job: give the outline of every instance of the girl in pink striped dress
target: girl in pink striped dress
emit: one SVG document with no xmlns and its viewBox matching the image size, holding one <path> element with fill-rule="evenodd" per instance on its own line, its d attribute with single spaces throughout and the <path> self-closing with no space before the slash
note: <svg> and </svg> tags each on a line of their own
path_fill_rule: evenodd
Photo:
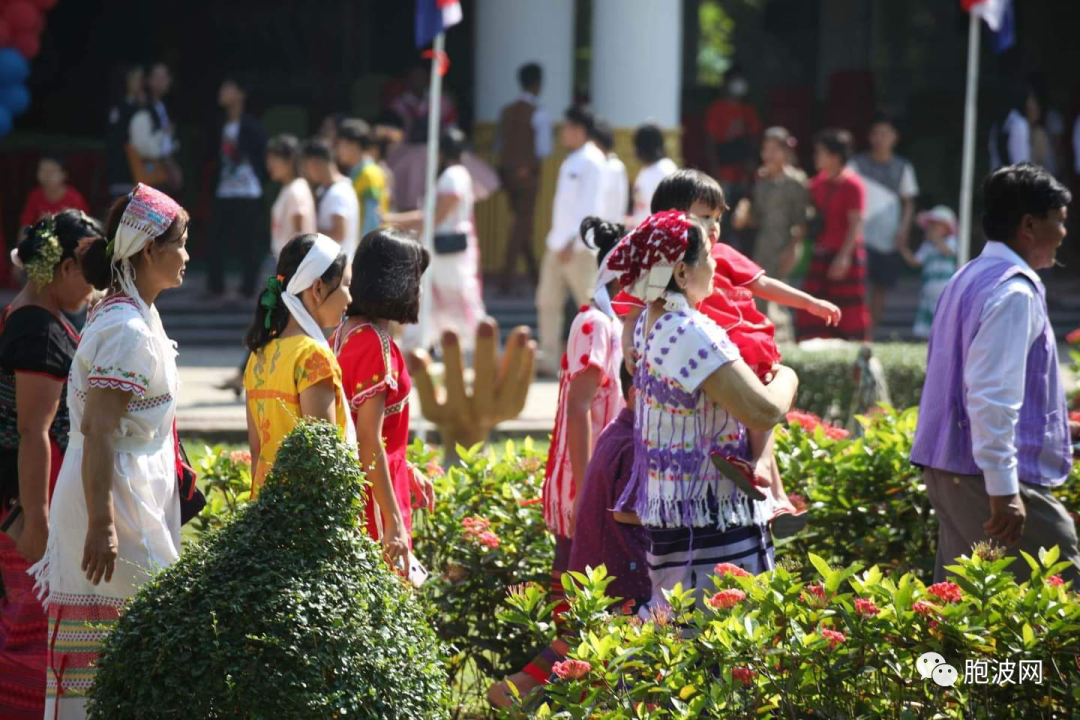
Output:
<svg viewBox="0 0 1080 720">
<path fill-rule="evenodd" d="M 559 603 L 555 610 L 557 625 L 566 606 L 561 577 L 568 570 L 577 502 L 582 495 L 587 466 L 597 437 L 625 408 L 620 382 L 622 325 L 611 306 L 611 295 L 619 290 L 617 280 L 608 287 L 598 288 L 591 304 L 583 306 L 573 322 L 561 366 L 558 406 L 546 470 L 543 494 L 545 521 L 556 538 L 556 550 L 552 570 L 551 600 Z M 522 670 L 508 678 L 522 695 L 547 682 L 553 664 L 565 656 L 567 649 L 564 640 L 558 639 Z M 588 245 L 596 248 L 599 263 L 625 233 L 624 226 L 589 216 L 579 230 Z M 509 706 L 510 696 L 505 681 L 495 684 L 489 691 L 489 698 L 495 706 Z"/>
</svg>

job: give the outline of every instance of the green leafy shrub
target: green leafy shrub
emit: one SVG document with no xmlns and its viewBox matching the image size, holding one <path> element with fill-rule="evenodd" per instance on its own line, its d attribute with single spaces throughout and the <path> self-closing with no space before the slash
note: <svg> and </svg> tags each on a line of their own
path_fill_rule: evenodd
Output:
<svg viewBox="0 0 1080 720">
<path fill-rule="evenodd" d="M 446 678 L 442 668 L 442 649 L 411 589 L 385 566 L 380 549 L 359 526 L 364 504 L 363 475 L 333 426 L 323 423 L 303 423 L 286 439 L 258 500 L 241 509 L 230 522 L 187 549 L 179 561 L 145 584 L 129 604 L 103 650 L 96 682 L 89 694 L 89 717 L 98 719 L 219 718 L 432 718 L 445 717 Z"/>
<path fill-rule="evenodd" d="M 917 407 L 899 413 L 888 407 L 878 412 L 858 418 L 863 427 L 863 437 L 851 440 L 845 430 L 822 424 L 817 416 L 801 412 L 790 412 L 788 426 L 776 430 L 776 455 L 786 489 L 804 497 L 811 513 L 809 526 L 782 547 L 779 552 L 802 556 L 811 551 L 834 563 L 845 565 L 859 561 L 866 566 L 882 562 L 894 571 L 911 572 L 928 581 L 933 573 L 936 544 L 937 522 L 922 482 L 921 471 L 908 461 L 917 418 Z"/>
<path fill-rule="evenodd" d="M 795 345 L 782 345 L 783 363 L 793 368 L 800 378 L 798 403 L 801 408 L 821 416 L 829 416 L 833 407 L 837 407 L 842 415 L 847 413 L 856 385 L 852 371 L 860 345 L 852 343 L 843 347 L 808 350 Z M 917 407 L 925 379 L 926 359 L 926 345 L 919 343 L 880 343 L 873 346 L 873 353 L 882 363 L 892 403 L 896 408 Z"/>
<path fill-rule="evenodd" d="M 433 614 L 433 623 L 440 638 L 453 649 L 445 664 L 454 696 L 454 717 L 475 717 L 488 711 L 485 693 L 489 683 L 521 668 L 539 649 L 553 638 L 553 627 L 546 628 L 546 637 L 535 637 L 524 628 L 497 620 L 497 613 L 507 608 L 507 589 L 518 583 L 533 582 L 548 586 L 555 543 L 544 522 L 541 498 L 546 453 L 537 452 L 529 438 L 520 443 L 507 442 L 502 451 L 458 448 L 460 462 L 444 474 L 434 463 L 435 453 L 418 442 L 410 447 L 410 460 L 419 467 L 427 467 L 436 487 L 436 508 L 434 514 L 414 513 L 414 551 L 432 574 L 422 589 L 422 599 Z"/>
<path fill-rule="evenodd" d="M 695 609 L 693 596 L 677 587 L 668 595 L 671 611 L 655 613 L 651 621 L 608 615 L 604 589 L 610 581 L 603 568 L 564 576 L 575 634 L 567 662 L 555 666 L 559 679 L 523 708 L 507 713 L 507 717 L 627 719 L 634 718 L 830 718 L 834 720 L 862 718 L 946 718 L 1015 719 L 1071 717 L 1080 695 L 1080 602 L 1055 573 L 1064 568 L 1056 548 L 1040 553 L 1040 561 L 1024 556 L 1033 569 L 1032 580 L 1018 585 L 1006 568 L 1015 558 L 1000 559 L 1000 549 L 983 547 L 951 568 L 958 581 L 927 586 L 910 574 L 887 576 L 876 565 L 862 573 L 859 563 L 838 570 L 811 553 L 815 582 L 806 582 L 800 569 L 788 563 L 755 577 L 736 568 L 713 578 L 716 589 L 705 611 Z M 516 588 L 504 618 L 544 634 L 550 613 L 539 585 Z M 938 653 L 956 671 L 959 681 L 951 688 L 922 677 L 915 662 L 926 652 Z M 1020 667 L 1033 674 L 1037 662 L 1040 678 L 1021 680 Z M 987 670 L 987 681 L 980 681 L 979 667 Z"/>
</svg>

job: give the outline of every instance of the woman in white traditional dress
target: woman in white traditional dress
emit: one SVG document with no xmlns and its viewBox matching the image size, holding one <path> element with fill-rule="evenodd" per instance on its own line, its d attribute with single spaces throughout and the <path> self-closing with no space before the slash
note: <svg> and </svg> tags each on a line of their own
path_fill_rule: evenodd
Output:
<svg viewBox="0 0 1080 720">
<path fill-rule="evenodd" d="M 50 507 L 51 530 L 45 557 L 29 571 L 37 578 L 49 614 L 46 717 L 68 720 L 85 718 L 85 692 L 92 685 L 100 647 L 126 602 L 153 572 L 176 561 L 180 548 L 180 504 L 177 484 L 174 416 L 178 381 L 175 344 L 166 337 L 154 302 L 161 290 L 181 286 L 188 257 L 186 250 L 188 215 L 173 199 L 141 183 L 112 207 L 106 227 L 107 240 L 98 238 L 80 249 L 80 264 L 88 282 L 111 293 L 90 314 L 71 368 L 68 402 L 73 430 Z"/>
</svg>

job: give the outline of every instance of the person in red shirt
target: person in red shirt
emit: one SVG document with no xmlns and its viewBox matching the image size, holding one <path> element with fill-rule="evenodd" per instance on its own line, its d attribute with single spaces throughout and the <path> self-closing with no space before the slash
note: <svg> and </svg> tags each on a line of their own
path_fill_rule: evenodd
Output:
<svg viewBox="0 0 1080 720">
<path fill-rule="evenodd" d="M 829 129 L 821 132 L 815 140 L 815 164 L 819 172 L 810 182 L 809 189 L 817 214 L 813 253 L 803 286 L 805 292 L 834 302 L 844 312 L 840 323 L 830 327 L 819 317 L 805 311 L 796 313 L 796 329 L 799 340 L 821 337 L 861 341 L 870 339 L 870 314 L 866 299 L 867 263 L 862 232 L 863 216 L 866 205 L 866 191 L 863 182 L 855 172 L 845 167 L 851 155 L 852 137 L 846 130 Z"/>
<path fill-rule="evenodd" d="M 739 199 L 752 180 L 756 162 L 758 141 L 762 131 L 761 121 L 755 108 L 746 99 L 748 83 L 740 68 L 734 65 L 728 72 L 725 79 L 724 94 L 707 108 L 705 117 L 706 153 L 710 171 L 723 187 L 726 194 L 733 203 Z"/>
<path fill-rule="evenodd" d="M 55 156 L 42 156 L 38 162 L 37 177 L 39 186 L 30 192 L 20 216 L 20 227 L 27 227 L 37 222 L 41 217 L 58 213 L 66 209 L 74 209 L 89 213 L 86 201 L 80 192 L 67 184 L 68 176 L 62 160 Z"/>
</svg>

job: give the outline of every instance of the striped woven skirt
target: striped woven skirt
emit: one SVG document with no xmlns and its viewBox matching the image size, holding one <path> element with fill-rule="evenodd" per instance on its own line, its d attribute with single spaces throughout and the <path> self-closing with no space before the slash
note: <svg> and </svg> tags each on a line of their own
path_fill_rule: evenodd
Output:
<svg viewBox="0 0 1080 720">
<path fill-rule="evenodd" d="M 804 292 L 837 305 L 843 314 L 837 327 L 826 326 L 825 321 L 804 310 L 796 311 L 796 332 L 799 340 L 814 338 L 835 338 L 858 341 L 866 340 L 870 324 L 870 314 L 866 299 L 866 284 L 867 270 L 865 249 L 860 245 L 853 255 L 849 271 L 845 277 L 839 280 L 829 280 L 828 275 L 829 268 L 838 253 L 833 250 L 815 248 L 802 288 Z"/>
<path fill-rule="evenodd" d="M 684 589 L 700 589 L 697 599 L 698 607 L 704 609 L 704 599 L 712 594 L 714 586 L 711 580 L 715 566 L 721 563 L 731 563 L 755 575 L 775 567 L 772 537 L 766 526 L 750 525 L 721 531 L 713 528 L 647 528 L 650 546 L 646 556 L 652 588 L 651 608 L 659 608 L 665 604 L 663 590 L 670 590 L 679 582 Z"/>
<path fill-rule="evenodd" d="M 0 600 L 0 716 L 6 720 L 41 719 L 44 711 L 46 674 L 46 641 L 47 619 L 45 612 L 33 589 L 34 580 L 26 573 L 30 566 L 17 551 L 14 542 L 0 533 L 0 575 L 3 585 L 3 596 Z"/>
</svg>

